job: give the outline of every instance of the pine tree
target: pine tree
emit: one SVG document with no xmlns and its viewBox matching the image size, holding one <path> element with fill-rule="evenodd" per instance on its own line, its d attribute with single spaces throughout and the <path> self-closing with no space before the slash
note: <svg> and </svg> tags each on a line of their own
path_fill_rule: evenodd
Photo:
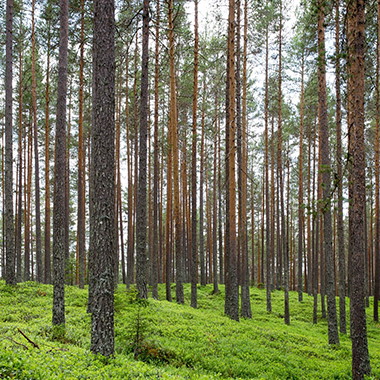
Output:
<svg viewBox="0 0 380 380">
<path fill-rule="evenodd" d="M 115 211 L 115 52 L 114 37 L 115 29 L 114 12 L 114 0 L 95 0 L 94 5 L 93 73 L 93 114 L 91 162 L 90 235 L 90 253 L 92 260 L 91 275 L 93 279 L 91 313 L 92 311 L 91 351 L 106 356 L 114 355 L 114 299 L 116 246 Z"/>
</svg>

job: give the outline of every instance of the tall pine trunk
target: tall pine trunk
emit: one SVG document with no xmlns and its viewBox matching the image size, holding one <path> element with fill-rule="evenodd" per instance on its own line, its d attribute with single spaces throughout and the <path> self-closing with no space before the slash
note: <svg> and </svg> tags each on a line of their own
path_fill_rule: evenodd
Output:
<svg viewBox="0 0 380 380">
<path fill-rule="evenodd" d="M 342 161 L 343 157 L 342 148 L 342 131 L 341 90 L 341 77 L 340 54 L 340 18 L 339 1 L 336 1 L 335 8 L 335 77 L 336 99 L 336 150 L 337 172 L 337 195 L 338 199 L 337 206 L 337 240 L 338 250 L 339 284 L 339 324 L 340 332 L 344 334 L 346 333 L 346 268 L 344 234 L 343 207 L 343 176 Z"/>
<path fill-rule="evenodd" d="M 349 267 L 350 273 L 350 312 L 351 328 L 350 332 L 352 343 L 352 376 L 354 380 L 360 380 L 370 373 L 370 366 L 366 326 L 365 301 L 364 265 L 365 255 L 365 202 L 366 198 L 365 179 L 364 105 L 365 73 L 364 57 L 365 53 L 365 0 L 349 0 L 347 9 L 348 64 L 348 119 L 349 141 L 348 153 L 350 158 L 349 175 L 349 196 L 351 200 L 349 210 L 349 243 L 350 263 Z"/>
<path fill-rule="evenodd" d="M 319 167 L 322 183 L 322 188 L 321 209 L 323 217 L 323 250 L 325 261 L 321 260 L 321 265 L 325 264 L 325 285 L 327 297 L 328 327 L 328 336 L 329 344 L 339 344 L 339 340 L 337 320 L 335 292 L 334 257 L 332 246 L 332 227 L 331 204 L 331 167 L 329 147 L 329 137 L 327 108 L 325 46 L 325 29 L 324 25 L 325 19 L 325 9 L 322 0 L 318 0 L 318 104 L 319 126 L 319 144 L 320 148 Z M 323 269 L 321 274 L 324 275 Z"/>
<path fill-rule="evenodd" d="M 65 206 L 66 140 L 66 108 L 67 86 L 67 70 L 68 62 L 67 58 L 68 48 L 68 0 L 60 0 L 60 41 L 59 48 L 58 81 L 57 116 L 56 126 L 55 147 L 54 184 L 53 223 L 53 284 L 54 288 L 53 295 L 53 325 L 60 325 L 65 323 L 64 285 L 65 263 L 65 233 L 66 229 Z"/>
<path fill-rule="evenodd" d="M 194 0 L 195 9 L 194 10 L 194 58 L 193 81 L 193 92 L 192 115 L 192 164 L 191 187 L 191 208 L 192 212 L 191 217 L 191 260 L 190 264 L 191 282 L 191 306 L 195 308 L 197 307 L 197 293 L 198 271 L 197 239 L 197 113 L 198 91 L 198 64 L 199 60 L 198 55 L 199 44 L 198 27 L 198 0 Z"/>
<path fill-rule="evenodd" d="M 4 190 L 5 196 L 5 224 L 6 258 L 5 279 L 7 284 L 16 284 L 15 267 L 15 252 L 14 229 L 13 206 L 13 150 L 12 135 L 13 131 L 12 114 L 12 98 L 13 94 L 12 77 L 12 64 L 13 41 L 12 37 L 13 29 L 13 0 L 7 0 L 6 7 L 6 60 L 5 83 L 5 186 Z"/>
<path fill-rule="evenodd" d="M 114 354 L 114 296 L 116 247 L 115 202 L 115 50 L 114 39 L 115 25 L 114 16 L 115 8 L 113 0 L 95 0 L 94 9 L 93 63 L 94 67 L 93 80 L 93 116 L 91 162 L 90 235 L 90 253 L 92 260 L 93 281 L 91 309 L 92 313 L 91 352 L 105 356 L 110 356 Z"/>
<path fill-rule="evenodd" d="M 137 228 L 136 237 L 136 282 L 138 294 L 140 298 L 147 298 L 148 265 L 147 256 L 147 165 L 147 145 L 148 123 L 148 73 L 149 25 L 149 0 L 144 0 L 143 4 L 142 59 L 141 84 L 140 111 L 139 151 L 139 172 L 136 217 Z"/>
<path fill-rule="evenodd" d="M 236 104 L 235 98 L 236 94 L 235 69 L 235 0 L 229 0 L 228 34 L 227 39 L 227 75 L 226 98 L 226 182 L 227 186 L 226 203 L 226 255 L 225 266 L 226 280 L 225 311 L 226 315 L 235 320 L 239 320 L 239 316 L 238 303 L 239 303 L 237 269 L 236 218 L 236 181 L 235 177 L 236 173 L 235 163 L 236 149 L 235 143 L 236 133 L 236 112 L 235 108 Z"/>
</svg>

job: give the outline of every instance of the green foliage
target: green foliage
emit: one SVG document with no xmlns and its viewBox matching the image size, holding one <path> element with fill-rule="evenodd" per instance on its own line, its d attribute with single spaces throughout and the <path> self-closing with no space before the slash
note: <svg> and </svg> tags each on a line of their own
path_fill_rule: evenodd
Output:
<svg viewBox="0 0 380 380">
<path fill-rule="evenodd" d="M 51 328 L 51 310 L 52 286 L 28 282 L 11 287 L 0 281 L 0 378 L 11 379 L 226 379 L 351 379 L 351 343 L 348 336 L 341 335 L 341 346 L 328 346 L 326 321 L 322 320 L 316 325 L 312 324 L 312 297 L 305 296 L 304 302 L 298 303 L 296 293 L 290 293 L 291 325 L 286 327 L 283 322 L 283 291 L 273 291 L 273 313 L 267 313 L 265 309 L 265 289 L 251 288 L 251 301 L 254 314 L 252 320 L 231 321 L 223 313 L 223 285 L 219 294 L 212 294 L 212 286 L 198 287 L 199 309 L 189 308 L 190 286 L 185 284 L 185 306 L 165 301 L 139 300 L 135 290 L 126 291 L 121 285 L 115 295 L 115 328 L 116 356 L 106 361 L 101 357 L 90 354 L 90 316 L 86 313 L 87 291 L 67 286 L 66 297 L 67 322 L 65 328 Z M 379 325 L 372 322 L 369 316 L 368 330 L 369 348 L 373 372 L 372 379 L 380 379 L 380 346 Z M 39 349 L 33 346 L 17 330 L 22 330 L 29 339 L 39 345 Z M 159 286 L 160 296 L 164 299 L 165 286 Z"/>
</svg>

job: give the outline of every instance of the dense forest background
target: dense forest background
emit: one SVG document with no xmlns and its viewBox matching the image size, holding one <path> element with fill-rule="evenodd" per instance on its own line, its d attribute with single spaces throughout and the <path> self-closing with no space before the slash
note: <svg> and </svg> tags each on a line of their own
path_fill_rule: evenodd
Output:
<svg viewBox="0 0 380 380">
<path fill-rule="evenodd" d="M 380 51 L 379 25 L 380 5 L 375 1 L 312 1 L 295 4 L 280 0 L 262 1 L 155 1 L 115 1 L 115 22 L 108 26 L 114 9 L 105 1 L 15 1 L 13 5 L 12 35 L 13 45 L 9 53 L 10 33 L 3 33 L 0 61 L 1 78 L 0 89 L 2 138 L 1 163 L 2 224 L 1 273 L 10 284 L 29 280 L 55 285 L 55 323 L 64 323 L 63 284 L 90 286 L 89 311 L 94 311 L 101 291 L 97 276 L 113 266 L 113 281 L 136 286 L 140 298 L 158 297 L 158 283 L 166 283 L 166 299 L 171 301 L 174 281 L 176 302 L 184 303 L 183 283 L 191 283 L 191 306 L 197 307 L 197 285 L 213 284 L 213 293 L 219 293 L 219 284 L 225 284 L 225 313 L 233 319 L 251 318 L 250 287 L 266 288 L 266 311 L 271 312 L 271 293 L 275 289 L 284 291 L 284 323 L 291 323 L 290 291 L 297 291 L 300 303 L 304 293 L 314 296 L 314 324 L 320 314 L 328 320 L 328 343 L 339 344 L 339 333 L 347 334 L 346 297 L 351 295 L 351 337 L 365 328 L 364 308 L 373 296 L 373 319 L 378 322 L 380 255 Z M 2 29 L 9 31 L 9 0 L 0 7 Z M 365 333 L 357 349 L 367 351 L 361 373 L 370 372 Z M 96 348 L 96 339 L 92 343 L 93 351 L 111 355 L 114 348 Z M 67 7 L 65 34 L 63 7 Z M 102 207 L 112 207 L 110 213 L 102 213 Z"/>
</svg>

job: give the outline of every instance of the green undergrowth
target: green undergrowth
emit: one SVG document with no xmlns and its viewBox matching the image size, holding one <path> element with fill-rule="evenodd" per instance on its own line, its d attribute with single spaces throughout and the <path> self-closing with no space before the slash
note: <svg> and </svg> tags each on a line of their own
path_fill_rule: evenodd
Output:
<svg viewBox="0 0 380 380">
<path fill-rule="evenodd" d="M 272 292 L 273 312 L 266 313 L 265 290 L 251 288 L 252 319 L 235 322 L 224 316 L 223 286 L 220 294 L 212 294 L 212 286 L 198 287 L 198 309 L 190 308 L 190 286 L 185 284 L 185 306 L 165 301 L 165 286 L 159 287 L 161 301 L 150 299 L 145 302 L 137 302 L 135 291 L 127 291 L 121 284 L 115 294 L 115 356 L 108 359 L 90 354 L 90 315 L 86 314 L 87 291 L 70 286 L 66 286 L 66 328 L 52 329 L 51 321 L 52 286 L 29 282 L 10 287 L 0 281 L 0 379 L 32 379 L 213 379 L 351 379 L 351 343 L 348 336 L 341 335 L 341 344 L 337 346 L 328 346 L 326 321 L 321 319 L 315 326 L 312 322 L 312 298 L 305 294 L 303 303 L 298 302 L 296 293 L 290 293 L 291 325 L 287 327 L 283 321 L 283 292 L 277 291 Z M 380 379 L 380 325 L 371 321 L 371 310 L 368 308 L 368 328 L 369 348 L 373 373 L 371 379 Z"/>
</svg>

